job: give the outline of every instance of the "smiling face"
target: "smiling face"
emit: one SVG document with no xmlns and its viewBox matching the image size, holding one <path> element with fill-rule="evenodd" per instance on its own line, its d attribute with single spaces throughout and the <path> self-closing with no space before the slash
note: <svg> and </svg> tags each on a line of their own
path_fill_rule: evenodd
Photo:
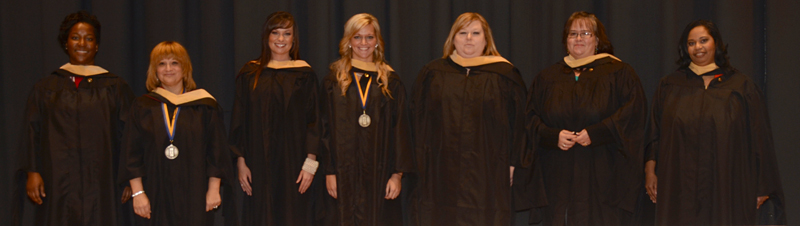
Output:
<svg viewBox="0 0 800 226">
<path fill-rule="evenodd" d="M 373 54 L 375 50 L 378 41 L 375 34 L 375 30 L 373 25 L 369 24 L 361 28 L 350 40 L 350 45 L 352 49 L 353 53 L 353 59 L 355 59 L 367 62 L 373 62 Z"/>
<path fill-rule="evenodd" d="M 479 56 L 482 56 L 487 43 L 486 39 L 484 35 L 484 30 L 480 22 L 473 20 L 468 24 L 458 31 L 455 35 L 453 40 L 453 44 L 455 48 L 458 55 L 465 58 L 471 58 Z"/>
<path fill-rule="evenodd" d="M 705 66 L 715 62 L 715 58 L 716 48 L 715 42 L 713 38 L 709 33 L 707 29 L 703 26 L 697 26 L 692 29 L 689 33 L 686 44 L 687 46 L 687 51 L 693 63 L 699 66 Z"/>
<path fill-rule="evenodd" d="M 69 56 L 70 63 L 76 65 L 94 65 L 94 59 L 98 50 L 98 46 L 95 37 L 95 29 L 87 23 L 81 22 L 75 24 L 70 30 L 65 47 Z"/>
<path fill-rule="evenodd" d="M 290 51 L 293 45 L 293 27 L 287 28 L 277 28 L 271 31 L 269 37 L 269 47 L 271 51 L 271 59 L 278 61 L 284 61 L 291 60 L 290 55 Z"/>
<path fill-rule="evenodd" d="M 572 22 L 569 32 L 570 34 L 574 33 L 576 34 L 573 38 L 571 34 L 567 39 L 567 47 L 570 55 L 575 59 L 579 59 L 594 55 L 597 47 L 598 40 L 596 36 L 594 35 L 594 31 L 587 21 L 579 19 Z"/>
<path fill-rule="evenodd" d="M 156 68 L 157 76 L 158 79 L 164 87 L 173 87 L 178 85 L 182 86 L 183 82 L 183 69 L 181 63 L 173 58 L 169 57 L 161 60 L 158 64 Z"/>
</svg>

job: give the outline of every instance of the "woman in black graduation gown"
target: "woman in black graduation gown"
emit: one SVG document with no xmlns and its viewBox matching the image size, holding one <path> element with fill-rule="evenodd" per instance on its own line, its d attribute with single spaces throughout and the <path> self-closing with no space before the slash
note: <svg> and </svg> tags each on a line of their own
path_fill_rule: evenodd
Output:
<svg viewBox="0 0 800 226">
<path fill-rule="evenodd" d="M 101 41 L 100 25 L 95 16 L 83 11 L 67 15 L 61 25 L 59 39 L 60 45 L 69 56 L 69 62 L 36 83 L 29 95 L 25 114 L 22 150 L 25 154 L 23 169 L 28 175 L 26 190 L 29 198 L 37 204 L 35 225 L 120 225 L 120 197 L 124 203 L 130 196 L 130 189 L 125 190 L 129 193 L 124 196 L 122 186 L 117 186 L 116 175 L 123 118 L 134 96 L 128 84 L 121 78 L 93 64 Z"/>
<path fill-rule="evenodd" d="M 768 200 L 774 208 L 783 209 L 783 193 L 777 166 L 767 109 L 761 91 L 750 78 L 732 67 L 729 62 L 725 45 L 716 25 L 710 21 L 698 20 L 687 25 L 678 41 L 680 59 L 678 61 L 679 69 L 661 79 L 655 95 L 651 114 L 646 153 L 646 188 L 651 199 L 656 205 L 656 224 L 661 225 L 724 225 L 785 224 L 785 217 L 781 214 L 762 220 L 757 209 L 764 209 L 763 203 Z"/>
<path fill-rule="evenodd" d="M 121 161 L 120 180 L 130 182 L 133 193 L 133 205 L 138 225 L 214 225 L 214 216 L 212 210 L 217 209 L 221 202 L 219 189 L 221 180 L 230 178 L 230 160 L 223 123 L 222 110 L 213 97 L 202 89 L 197 89 L 192 77 L 192 66 L 187 52 L 179 43 L 169 41 L 158 44 L 151 53 L 146 85 L 151 92 L 135 99 L 130 108 L 127 124 L 124 133 Z"/>
<path fill-rule="evenodd" d="M 528 97 L 528 112 L 531 147 L 536 149 L 537 157 L 536 168 L 540 169 L 546 192 L 548 206 L 544 208 L 543 225 L 623 225 L 632 223 L 633 213 L 641 183 L 642 170 L 641 155 L 646 119 L 646 99 L 639 79 L 632 67 L 613 56 L 613 48 L 605 33 L 604 26 L 592 13 L 577 12 L 572 14 L 565 24 L 562 40 L 569 54 L 564 59 L 542 71 L 534 78 Z"/>
<path fill-rule="evenodd" d="M 262 38 L 262 52 L 260 58 L 246 64 L 236 78 L 236 95 L 232 117 L 230 139 L 237 161 L 239 183 L 245 192 L 243 212 L 243 225 L 307 225 L 311 222 L 310 211 L 310 195 L 307 191 L 314 177 L 318 164 L 316 160 L 319 145 L 318 112 L 318 81 L 314 72 L 306 62 L 299 59 L 299 40 L 296 24 L 291 14 L 284 12 L 277 12 L 270 15 L 265 23 Z"/>
<path fill-rule="evenodd" d="M 525 86 L 518 70 L 497 52 L 491 31 L 485 19 L 477 13 L 464 13 L 457 18 L 445 43 L 443 57 L 427 64 L 418 75 L 411 98 L 411 104 L 417 161 L 419 168 L 419 181 L 414 196 L 412 221 L 420 225 L 509 225 L 513 211 L 511 207 L 511 186 L 513 170 L 521 164 L 520 159 L 524 150 L 524 128 Z"/>
<path fill-rule="evenodd" d="M 401 179 L 404 173 L 413 171 L 413 159 L 411 151 L 411 134 L 407 113 L 405 89 L 399 77 L 386 62 L 384 56 L 384 44 L 377 19 L 369 14 L 363 13 L 352 16 L 345 24 L 344 35 L 339 45 L 340 60 L 331 64 L 331 72 L 324 78 L 321 99 L 321 108 L 323 127 L 323 143 L 326 153 L 322 154 L 328 194 L 337 200 L 335 209 L 329 211 L 328 225 L 402 225 L 401 200 L 397 199 L 401 190 Z"/>
</svg>

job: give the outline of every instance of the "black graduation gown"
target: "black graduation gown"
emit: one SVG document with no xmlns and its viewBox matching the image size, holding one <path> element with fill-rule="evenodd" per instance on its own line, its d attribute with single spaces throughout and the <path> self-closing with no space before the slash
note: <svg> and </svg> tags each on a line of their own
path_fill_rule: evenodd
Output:
<svg viewBox="0 0 800 226">
<path fill-rule="evenodd" d="M 359 125 L 358 120 L 363 111 L 356 81 L 352 82 L 347 90 L 346 96 L 343 96 L 333 71 L 324 79 L 320 98 L 323 127 L 323 151 L 321 164 L 324 168 L 326 175 L 336 175 L 338 197 L 335 201 L 336 209 L 327 211 L 328 225 L 402 225 L 401 199 L 388 200 L 384 198 L 386 194 L 386 186 L 393 173 L 402 172 L 406 174 L 414 171 L 411 134 L 406 103 L 406 91 L 398 75 L 391 71 L 388 85 L 392 98 L 385 96 L 378 85 L 376 72 L 369 72 L 353 67 L 349 73 L 352 77 L 354 72 L 368 73 L 373 81 L 369 86 L 368 98 L 365 112 L 371 119 L 371 124 L 365 128 Z M 331 197 L 326 192 L 324 197 L 330 201 Z M 366 87 L 366 77 L 360 85 Z"/>
<path fill-rule="evenodd" d="M 520 167 L 525 144 L 524 139 L 525 86 L 518 70 L 506 61 L 465 68 L 447 58 L 432 61 L 423 68 L 417 77 L 412 95 L 411 109 L 415 140 L 415 151 L 418 167 L 419 181 L 413 197 L 411 221 L 421 225 L 510 225 L 512 213 L 509 166 Z"/>
<path fill-rule="evenodd" d="M 179 105 L 180 109 L 175 127 L 173 144 L 180 150 L 176 159 L 170 160 L 165 155 L 165 148 L 170 145 L 162 109 L 162 103 L 167 103 L 171 116 L 175 106 L 165 98 L 155 93 L 149 93 L 135 99 L 130 109 L 123 139 L 122 154 L 120 160 L 121 167 L 119 179 L 121 183 L 141 176 L 144 191 L 149 200 L 151 208 L 151 220 L 136 216 L 137 225 L 214 225 L 214 211 L 209 212 L 205 211 L 209 177 L 221 178 L 224 184 L 232 177 L 229 153 L 223 121 L 222 110 L 215 100 L 207 97 Z"/>
<path fill-rule="evenodd" d="M 251 172 L 253 189 L 252 196 L 245 195 L 243 201 L 242 225 L 308 225 L 311 220 L 310 209 L 311 188 L 304 194 L 299 194 L 299 184 L 295 183 L 308 153 L 318 155 L 319 142 L 318 109 L 318 80 L 313 70 L 308 67 L 278 69 L 268 68 L 263 69 L 254 90 L 255 76 L 252 72 L 259 66 L 248 62 L 236 78 L 236 93 L 231 124 L 230 142 L 234 153 L 234 158 L 243 157 Z"/>
<path fill-rule="evenodd" d="M 639 79 L 631 66 L 610 57 L 604 57 L 580 67 L 581 73 L 577 82 L 572 69 L 563 60 L 540 72 L 534 79 L 528 97 L 528 108 L 530 139 L 537 150 L 537 168 L 541 168 L 548 204 L 544 210 L 543 225 L 619 225 L 631 223 L 638 192 L 641 186 L 643 171 L 641 159 L 646 121 L 646 99 Z M 561 130 L 578 131 L 587 130 L 592 143 L 586 147 L 576 143 L 571 149 L 564 151 L 558 148 L 558 137 Z"/>
<path fill-rule="evenodd" d="M 648 136 L 647 160 L 657 160 L 656 174 L 658 178 L 656 212 L 656 224 L 661 225 L 751 225 L 757 222 L 756 197 L 766 195 L 782 209 L 783 193 L 777 166 L 767 109 L 761 92 L 749 77 L 738 72 L 725 73 L 718 69 L 707 74 L 723 74 L 718 78 L 713 79 L 706 90 L 702 77 L 687 69 L 681 69 L 663 78 L 655 94 Z M 779 216 L 777 224 L 785 224 L 785 216 Z"/>
<path fill-rule="evenodd" d="M 29 94 L 25 114 L 21 150 L 24 154 L 23 171 L 40 173 L 43 179 L 46 194 L 42 205 L 36 206 L 36 225 L 118 225 L 120 221 L 120 202 L 122 187 L 116 183 L 117 161 L 119 154 L 121 132 L 123 128 L 123 118 L 134 96 L 129 86 L 122 78 L 110 73 L 87 76 L 77 75 L 62 69 L 58 69 L 48 76 L 38 81 Z M 69 76 L 84 77 L 77 88 Z"/>
</svg>

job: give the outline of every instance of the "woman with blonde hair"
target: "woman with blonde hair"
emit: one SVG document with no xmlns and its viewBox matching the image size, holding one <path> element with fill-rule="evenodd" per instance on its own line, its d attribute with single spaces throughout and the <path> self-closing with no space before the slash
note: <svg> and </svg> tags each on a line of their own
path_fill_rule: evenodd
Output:
<svg viewBox="0 0 800 226">
<path fill-rule="evenodd" d="M 311 221 L 309 208 L 311 204 L 311 194 L 307 192 L 314 178 L 318 164 L 316 160 L 319 147 L 318 98 L 319 85 L 315 71 L 304 61 L 299 59 L 299 37 L 297 25 L 290 13 L 281 11 L 269 15 L 263 27 L 261 56 L 257 59 L 249 62 L 241 69 L 236 78 L 236 93 L 231 122 L 230 142 L 237 162 L 239 184 L 247 196 L 243 197 L 242 225 L 309 225 Z"/>
<path fill-rule="evenodd" d="M 369 14 L 363 13 L 352 16 L 345 25 L 344 36 L 340 43 L 340 59 L 331 64 L 330 74 L 324 78 L 321 99 L 322 105 L 321 109 L 323 126 L 322 141 L 324 148 L 321 164 L 325 168 L 327 192 L 338 203 L 335 210 L 331 210 L 328 223 L 335 225 L 402 225 L 401 201 L 397 199 L 401 190 L 401 179 L 404 172 L 413 171 L 413 163 L 409 123 L 406 105 L 406 96 L 405 89 L 399 77 L 386 62 L 384 56 L 384 44 L 377 19 Z"/>
<path fill-rule="evenodd" d="M 419 225 L 510 225 L 512 215 L 511 196 L 511 185 L 515 168 L 522 165 L 524 146 L 524 130 L 525 86 L 518 70 L 497 52 L 488 23 L 480 14 L 469 12 L 459 16 L 453 25 L 444 46 L 443 57 L 427 64 L 418 75 L 411 98 L 412 124 L 416 138 L 415 151 L 419 168 L 419 179 L 414 201 L 412 221 L 416 221 Z"/>
<path fill-rule="evenodd" d="M 120 161 L 120 182 L 129 181 L 133 192 L 133 207 L 136 214 L 137 225 L 213 225 L 214 214 L 209 212 L 218 208 L 221 203 L 220 186 L 222 179 L 230 179 L 230 164 L 221 108 L 210 94 L 202 89 L 197 89 L 192 76 L 192 66 L 188 55 L 183 46 L 176 42 L 168 41 L 157 44 L 151 53 L 146 85 L 149 93 L 135 99 L 130 109 L 124 133 Z"/>
</svg>

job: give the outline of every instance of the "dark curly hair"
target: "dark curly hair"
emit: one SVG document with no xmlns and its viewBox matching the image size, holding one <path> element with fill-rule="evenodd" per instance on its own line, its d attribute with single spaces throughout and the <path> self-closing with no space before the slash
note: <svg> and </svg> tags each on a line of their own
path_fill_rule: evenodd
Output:
<svg viewBox="0 0 800 226">
<path fill-rule="evenodd" d="M 82 22 L 91 25 L 94 29 L 96 43 L 99 45 L 101 41 L 101 26 L 95 15 L 93 15 L 83 10 L 70 14 L 64 18 L 60 26 L 60 29 L 58 39 L 60 47 L 66 52 L 65 48 L 67 41 L 69 37 L 69 33 L 71 29 L 75 24 Z"/>
<path fill-rule="evenodd" d="M 573 13 L 568 19 L 564 26 L 564 29 L 562 33 L 562 43 L 568 52 L 567 42 L 570 30 L 572 25 L 575 21 L 582 20 L 586 20 L 590 26 L 593 30 L 594 36 L 598 39 L 596 53 L 603 53 L 614 54 L 613 46 L 608 38 L 604 26 L 594 14 L 583 11 L 579 11 Z"/>
<path fill-rule="evenodd" d="M 727 54 L 727 44 L 724 43 L 719 30 L 713 22 L 706 20 L 697 20 L 688 24 L 683 31 L 677 43 L 678 47 L 679 58 L 676 63 L 679 65 L 679 69 L 686 69 L 692 61 L 689 53 L 687 44 L 688 36 L 691 30 L 696 27 L 700 26 L 704 26 L 713 39 L 715 44 L 715 62 L 721 69 L 727 73 L 732 73 L 736 70 L 730 64 Z"/>
</svg>

